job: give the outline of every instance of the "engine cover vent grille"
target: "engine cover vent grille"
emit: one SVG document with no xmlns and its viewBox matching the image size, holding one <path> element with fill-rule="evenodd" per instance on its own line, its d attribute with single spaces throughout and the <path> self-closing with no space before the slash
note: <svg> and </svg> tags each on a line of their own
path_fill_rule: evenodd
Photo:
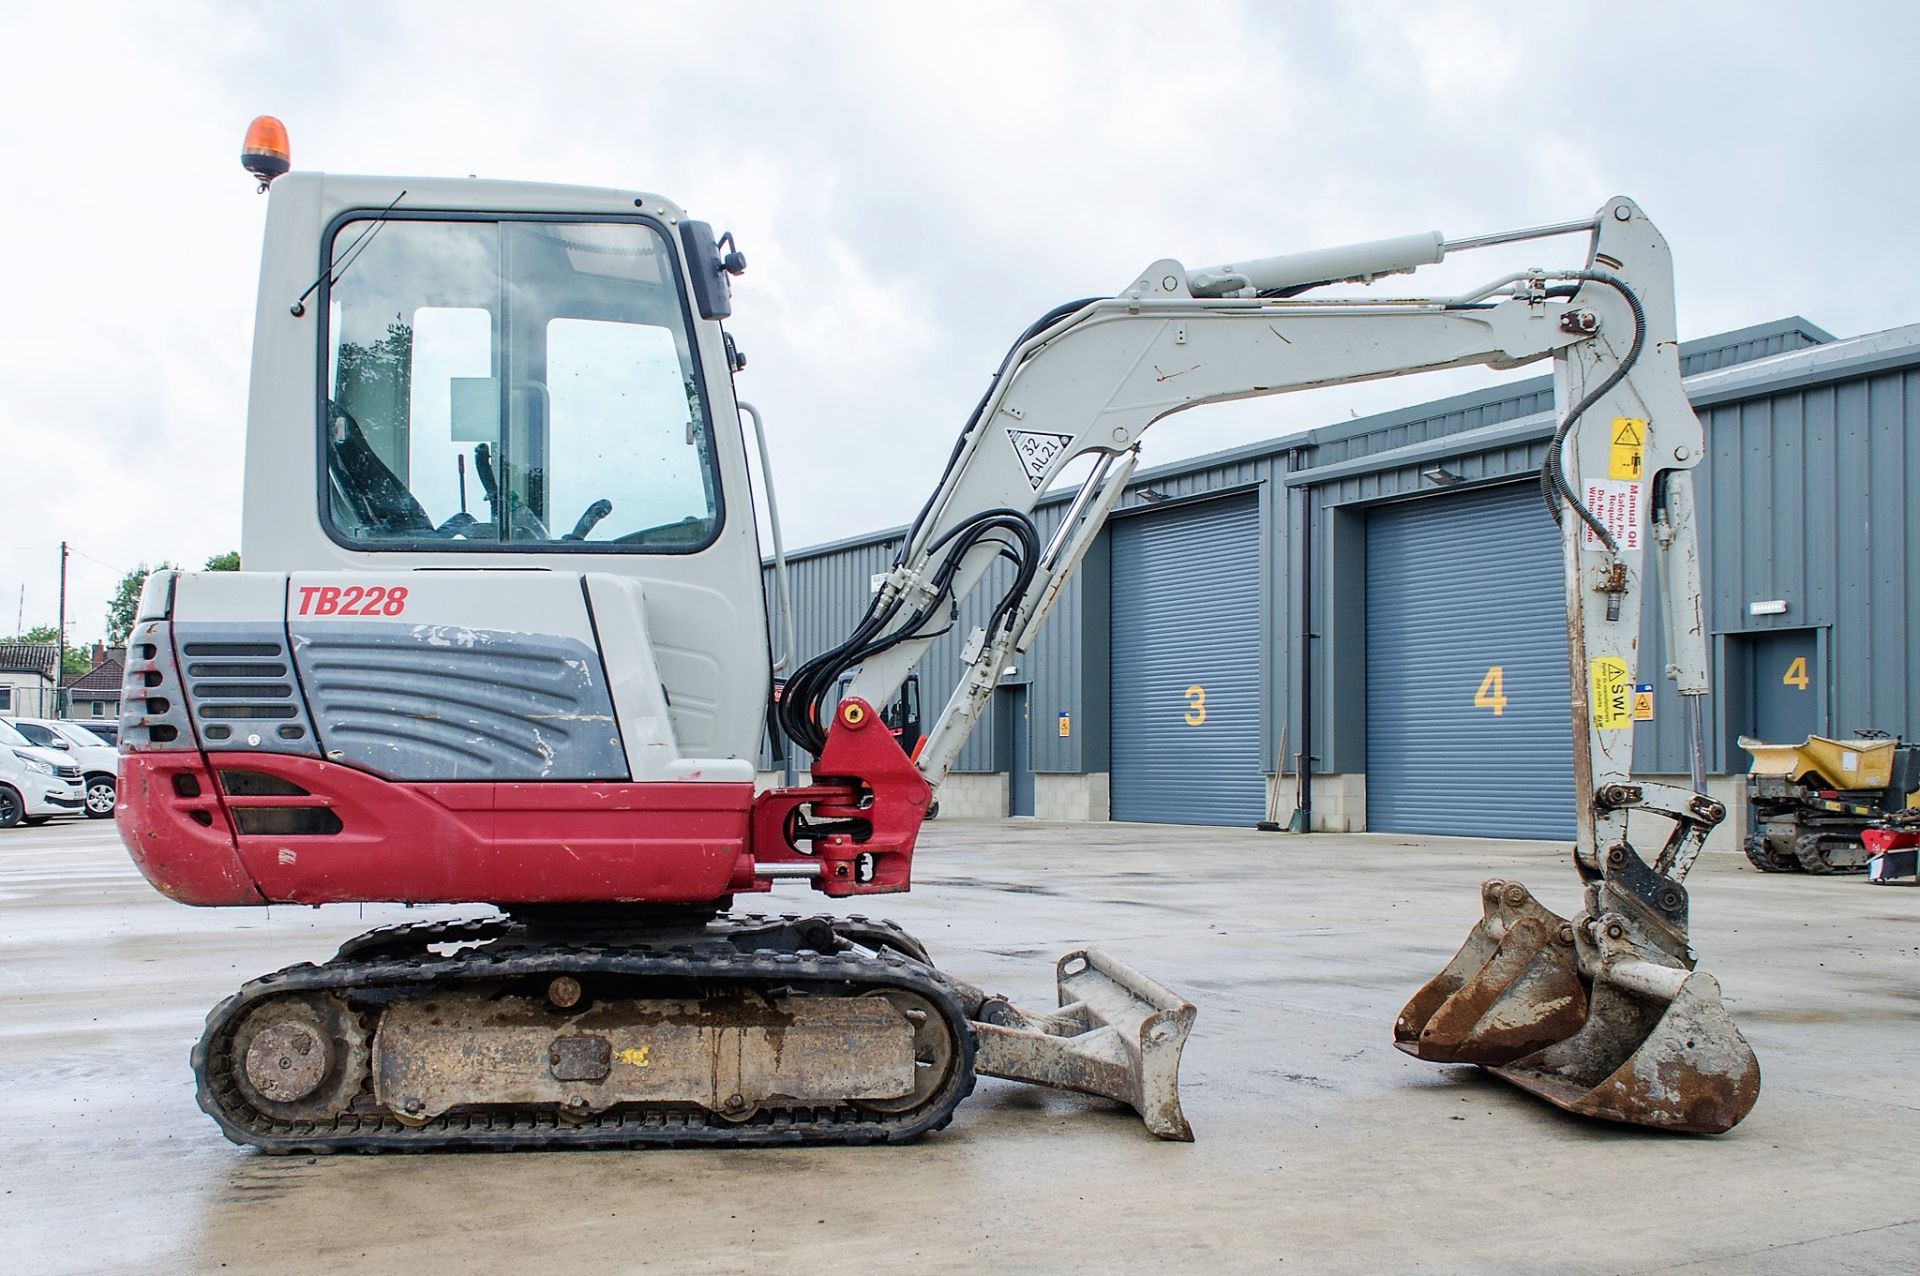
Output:
<svg viewBox="0 0 1920 1276">
<path fill-rule="evenodd" d="M 175 638 L 192 718 L 206 748 L 317 755 L 319 750 L 298 686 L 283 630 L 277 622 L 197 622 L 182 620 L 175 624 Z"/>
</svg>

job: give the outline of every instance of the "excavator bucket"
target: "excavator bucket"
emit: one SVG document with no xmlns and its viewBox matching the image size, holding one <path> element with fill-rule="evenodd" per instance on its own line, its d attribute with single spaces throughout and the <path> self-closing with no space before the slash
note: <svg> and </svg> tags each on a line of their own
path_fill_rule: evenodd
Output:
<svg viewBox="0 0 1920 1276">
<path fill-rule="evenodd" d="M 1429 1061 L 1494 1065 L 1510 1063 L 1573 1035 L 1587 1019 L 1587 993 L 1577 970 L 1571 925 L 1536 901 L 1523 885 L 1494 879 L 1482 884 L 1484 915 L 1450 963 L 1412 998 L 1395 1022 L 1395 1045 L 1403 1051 Z"/>
<path fill-rule="evenodd" d="M 1677 1131 L 1720 1134 L 1750 1112 L 1760 1092 L 1758 1060 L 1723 1005 L 1718 984 L 1710 975 L 1689 970 L 1646 940 L 1624 914 L 1609 913 L 1592 926 L 1593 950 L 1585 962 L 1575 936 L 1586 920 L 1570 924 L 1546 909 L 1518 884 L 1494 880 L 1483 884 L 1484 916 L 1449 965 L 1411 999 L 1395 1024 L 1395 1045 L 1430 1062 L 1474 1063 L 1565 1110 L 1584 1116 Z"/>
<path fill-rule="evenodd" d="M 1132 1107 L 1156 1137 L 1191 1142 L 1194 1135 L 1181 1107 L 1177 1080 L 1182 1051 L 1197 1013 L 1193 1005 L 1121 961 L 1093 948 L 1065 954 L 1056 965 L 1059 1009 L 1043 1016 L 1023 1012 L 1005 1000 L 962 986 L 977 1038 L 976 1069 L 980 1074 L 1105 1097 Z"/>
<path fill-rule="evenodd" d="M 1581 1029 L 1566 1040 L 1491 1071 L 1535 1095 L 1576 1114 L 1633 1124 L 1698 1133 L 1724 1133 L 1747 1115 L 1759 1097 L 1760 1077 L 1757 1058 L 1722 1003 L 1719 984 L 1708 974 L 1633 957 L 1624 918 L 1611 915 L 1600 922 L 1602 965 L 1594 980 L 1590 1013 Z"/>
</svg>

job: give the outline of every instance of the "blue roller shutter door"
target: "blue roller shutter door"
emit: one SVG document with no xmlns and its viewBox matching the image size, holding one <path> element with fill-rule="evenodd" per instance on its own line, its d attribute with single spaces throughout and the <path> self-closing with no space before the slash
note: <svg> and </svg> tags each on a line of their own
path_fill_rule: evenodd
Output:
<svg viewBox="0 0 1920 1276">
<path fill-rule="evenodd" d="M 1260 523 L 1257 500 L 1247 496 L 1208 501 L 1169 511 L 1114 520 L 1112 533 L 1111 814 L 1115 820 L 1250 827 L 1264 817 L 1265 783 L 1260 752 Z"/>
<path fill-rule="evenodd" d="M 1369 516 L 1367 532 L 1367 822 L 1372 831 L 1570 840 L 1575 818 L 1564 596 L 1558 533 L 1533 484 L 1527 482 L 1388 505 Z"/>
</svg>

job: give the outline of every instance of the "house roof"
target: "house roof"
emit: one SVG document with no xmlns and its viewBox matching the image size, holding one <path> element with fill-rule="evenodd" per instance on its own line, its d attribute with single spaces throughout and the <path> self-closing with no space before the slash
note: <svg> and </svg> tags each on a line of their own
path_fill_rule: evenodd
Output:
<svg viewBox="0 0 1920 1276">
<path fill-rule="evenodd" d="M 35 673 L 52 680 L 58 656 L 58 647 L 51 643 L 11 642 L 0 642 L 0 670 Z"/>
<path fill-rule="evenodd" d="M 98 698 L 97 693 L 109 693 L 117 696 L 121 689 L 124 671 L 125 648 L 110 649 L 107 656 L 85 674 L 68 683 L 68 691 L 96 693 L 92 698 Z"/>
</svg>

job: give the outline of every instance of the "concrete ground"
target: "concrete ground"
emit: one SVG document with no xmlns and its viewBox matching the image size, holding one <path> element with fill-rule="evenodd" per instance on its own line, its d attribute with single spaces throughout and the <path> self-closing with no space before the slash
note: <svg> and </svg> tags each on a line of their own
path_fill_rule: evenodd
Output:
<svg viewBox="0 0 1920 1276">
<path fill-rule="evenodd" d="M 1478 913 L 1476 883 L 1487 874 L 1521 878 L 1551 906 L 1573 912 L 1575 881 L 1556 850 L 1540 844 L 1112 825 L 939 822 L 926 831 L 915 893 L 881 903 L 963 976 L 1037 1004 L 1049 997 L 1051 955 L 1096 940 L 1176 988 L 1201 1007 L 1183 1073 L 1196 1144 L 1158 1143 L 1129 1115 L 1103 1103 L 985 1080 L 949 1129 L 909 1148 L 410 1155 L 273 1158 L 230 1147 L 195 1106 L 186 1056 L 207 1008 L 247 978 L 292 961 L 325 958 L 344 937 L 403 914 L 391 907 L 196 911 L 162 900 L 136 875 L 109 827 L 77 823 L 0 832 L 0 1269 L 22 1271 L 851 1272 L 1201 1270 L 1232 1272 L 1880 1273 L 1920 1269 L 1920 891 L 1752 872 L 1736 857 L 1708 856 L 1693 876 L 1696 942 L 1763 1063 L 1764 1090 L 1753 1116 L 1721 1138 L 1667 1136 L 1575 1120 L 1469 1068 L 1420 1064 L 1390 1048 L 1390 1023 L 1403 1000 L 1446 960 Z M 788 909 L 820 898 L 783 887 Z"/>
</svg>

